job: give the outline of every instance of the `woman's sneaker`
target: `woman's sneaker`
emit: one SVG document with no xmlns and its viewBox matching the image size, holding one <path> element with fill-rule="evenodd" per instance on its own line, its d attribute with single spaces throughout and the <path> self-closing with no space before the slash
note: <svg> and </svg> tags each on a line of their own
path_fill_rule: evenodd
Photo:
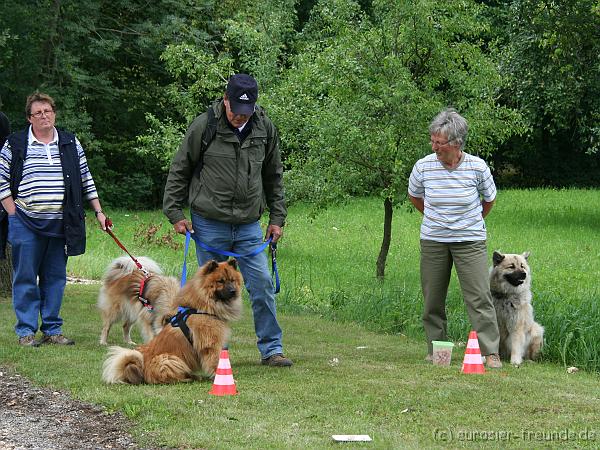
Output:
<svg viewBox="0 0 600 450">
<path fill-rule="evenodd" d="M 486 367 L 492 369 L 502 368 L 502 364 L 499 355 L 496 353 L 495 353 L 485 356 Z"/>
</svg>

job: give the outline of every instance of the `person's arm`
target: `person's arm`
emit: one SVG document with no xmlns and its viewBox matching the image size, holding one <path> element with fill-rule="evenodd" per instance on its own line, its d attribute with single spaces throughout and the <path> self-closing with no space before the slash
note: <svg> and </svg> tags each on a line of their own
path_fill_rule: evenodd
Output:
<svg viewBox="0 0 600 450">
<path fill-rule="evenodd" d="M 9 144 L 5 143 L 1 148 L 0 153 L 0 197 L 5 196 L 0 201 L 5 211 L 10 215 L 15 214 L 16 206 L 10 190 L 10 167 L 12 159 L 12 155 Z"/>
<path fill-rule="evenodd" d="M 409 177 L 408 184 L 408 195 L 409 199 L 416 209 L 422 214 L 424 214 L 424 204 L 425 190 L 423 184 L 422 177 L 422 173 L 420 169 L 420 165 L 421 159 L 414 165 Z"/>
<path fill-rule="evenodd" d="M 277 129 L 272 123 L 267 123 L 271 128 L 270 140 L 267 144 L 262 172 L 262 180 L 270 215 L 269 225 L 265 235 L 265 239 L 271 237 L 273 242 L 277 242 L 283 234 L 283 228 L 287 214 L 284 195 L 283 180 L 283 166 L 279 146 L 279 139 Z"/>
<path fill-rule="evenodd" d="M 90 206 L 93 210 L 97 220 L 99 223 L 102 230 L 106 231 L 106 216 L 102 210 L 101 207 L 100 203 L 98 198 L 94 198 L 89 201 Z"/>
<path fill-rule="evenodd" d="M 485 218 L 491 210 L 495 202 L 497 192 L 493 177 L 489 168 L 484 162 L 484 171 L 478 171 L 478 187 L 477 187 L 481 197 L 482 213 L 482 218 Z"/>
<path fill-rule="evenodd" d="M 13 196 L 8 196 L 0 201 L 3 207 L 8 214 L 8 215 L 12 215 L 15 214 L 16 210 L 16 206 L 12 197 Z"/>
<path fill-rule="evenodd" d="M 203 114 L 195 119 L 188 129 L 177 152 L 174 157 L 170 167 L 168 177 L 166 182 L 163 200 L 163 212 L 169 220 L 177 233 L 184 234 L 188 231 L 193 232 L 192 225 L 190 221 L 186 219 L 183 209 L 188 197 L 189 186 L 195 167 L 198 162 L 202 136 L 207 120 L 206 114 Z"/>
<path fill-rule="evenodd" d="M 484 218 L 488 215 L 492 208 L 495 202 L 495 200 L 493 200 L 490 202 L 482 201 L 482 217 Z"/>
<path fill-rule="evenodd" d="M 3 146 L 6 139 L 10 134 L 11 130 L 10 127 L 10 123 L 7 117 L 4 113 L 0 112 L 0 148 Z"/>
<path fill-rule="evenodd" d="M 409 194 L 408 196 L 411 202 L 420 213 L 423 214 L 424 212 L 424 198 L 414 197 Z"/>
</svg>

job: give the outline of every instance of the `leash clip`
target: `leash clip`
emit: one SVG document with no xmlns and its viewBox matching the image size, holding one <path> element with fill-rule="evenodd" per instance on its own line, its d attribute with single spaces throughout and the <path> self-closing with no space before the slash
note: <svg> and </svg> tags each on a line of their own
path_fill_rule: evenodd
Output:
<svg viewBox="0 0 600 450">
<path fill-rule="evenodd" d="M 140 303 L 142 303 L 143 307 L 144 307 L 151 312 L 154 312 L 154 308 L 150 301 L 146 299 L 144 297 L 138 296 Z"/>
</svg>

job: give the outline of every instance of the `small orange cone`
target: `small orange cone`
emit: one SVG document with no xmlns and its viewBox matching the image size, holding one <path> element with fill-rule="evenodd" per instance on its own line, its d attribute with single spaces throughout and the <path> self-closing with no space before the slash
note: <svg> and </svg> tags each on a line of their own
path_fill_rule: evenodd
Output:
<svg viewBox="0 0 600 450">
<path fill-rule="evenodd" d="M 469 335 L 468 341 L 464 357 L 464 359 L 461 371 L 463 373 L 468 374 L 472 373 L 479 374 L 485 373 L 485 369 L 483 364 L 477 336 L 476 331 L 471 331 Z"/>
<path fill-rule="evenodd" d="M 234 395 L 238 394 L 236 387 L 229 358 L 228 349 L 226 348 L 221 350 L 220 357 L 215 377 L 212 388 L 208 394 L 219 396 Z"/>
</svg>

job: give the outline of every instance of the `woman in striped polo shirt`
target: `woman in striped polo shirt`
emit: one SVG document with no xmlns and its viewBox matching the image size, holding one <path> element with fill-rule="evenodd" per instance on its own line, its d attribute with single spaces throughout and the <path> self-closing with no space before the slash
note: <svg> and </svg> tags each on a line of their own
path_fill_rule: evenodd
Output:
<svg viewBox="0 0 600 450">
<path fill-rule="evenodd" d="M 468 315 L 473 328 L 477 333 L 480 347 L 488 368 L 498 368 L 502 366 L 498 354 L 499 334 L 495 311 L 489 288 L 485 218 L 493 206 L 496 195 L 496 188 L 489 168 L 482 159 L 464 152 L 468 128 L 466 120 L 453 109 L 446 109 L 436 116 L 429 126 L 430 140 L 433 152 L 415 163 L 409 179 L 408 193 L 412 204 L 424 215 L 420 233 L 421 255 L 420 269 L 424 303 L 423 322 L 428 342 L 427 360 L 431 360 L 433 340 L 447 341 L 446 297 L 453 264 L 456 269 Z"/>
<path fill-rule="evenodd" d="M 95 213 L 100 226 L 104 229 L 105 216 L 102 212 L 95 186 L 81 145 L 73 134 L 55 128 L 55 102 L 50 96 L 40 93 L 35 93 L 27 98 L 26 113 L 30 126 L 9 136 L 5 144 L 0 151 L 0 199 L 3 209 L 8 215 L 8 241 L 11 245 L 13 264 L 13 304 L 17 321 L 15 329 L 20 345 L 33 346 L 46 343 L 70 345 L 75 343 L 63 335 L 60 313 L 66 279 L 67 257 L 85 253 L 85 214 L 82 202 L 88 201 Z M 39 342 L 35 338 L 40 316 L 42 337 Z M 4 242 L 0 242 L 0 249 L 3 255 Z"/>
</svg>

